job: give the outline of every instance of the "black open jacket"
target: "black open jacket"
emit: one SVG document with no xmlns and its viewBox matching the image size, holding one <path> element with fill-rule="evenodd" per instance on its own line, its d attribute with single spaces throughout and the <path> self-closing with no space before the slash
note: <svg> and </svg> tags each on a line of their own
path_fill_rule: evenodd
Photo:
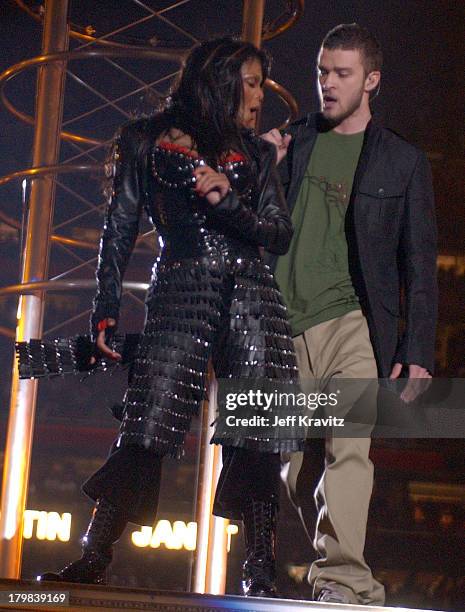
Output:
<svg viewBox="0 0 465 612">
<path fill-rule="evenodd" d="M 380 376 L 388 376 L 394 362 L 420 365 L 432 372 L 434 368 L 434 350 L 437 313 L 436 247 L 437 237 L 434 200 L 430 167 L 425 154 L 393 132 L 371 121 L 367 127 L 346 216 L 346 233 L 349 250 L 349 265 L 353 283 L 368 321 L 373 346 Z M 287 156 L 278 167 L 285 189 L 289 210 L 293 210 L 318 132 L 326 128 L 320 114 L 312 114 L 291 125 L 288 131 L 293 135 Z M 277 257 L 270 257 L 270 265 L 275 268 Z M 404 319 L 403 331 L 399 334 L 401 314 Z"/>
</svg>

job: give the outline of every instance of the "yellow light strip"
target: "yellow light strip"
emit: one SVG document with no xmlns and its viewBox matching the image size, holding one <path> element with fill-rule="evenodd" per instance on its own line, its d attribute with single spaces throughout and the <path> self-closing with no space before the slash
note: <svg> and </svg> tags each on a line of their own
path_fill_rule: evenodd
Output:
<svg viewBox="0 0 465 612">
<path fill-rule="evenodd" d="M 153 528 L 149 526 L 143 526 L 138 530 L 131 532 L 131 543 L 138 548 L 159 548 L 163 546 L 168 550 L 185 550 L 192 551 L 196 549 L 197 539 L 197 522 L 185 522 L 181 520 L 170 521 L 165 519 L 160 519 Z M 40 540 L 69 542 L 71 534 L 72 514 L 66 512 L 61 514 L 55 511 L 26 510 L 24 514 L 23 533 L 23 538 Z M 230 552 L 232 536 L 238 534 L 238 526 L 229 524 L 224 532 L 227 545 L 227 551 Z M 221 548 L 225 545 L 220 538 L 217 545 Z M 222 523 L 217 526 L 223 528 Z M 216 519 L 219 523 L 222 519 Z"/>
</svg>

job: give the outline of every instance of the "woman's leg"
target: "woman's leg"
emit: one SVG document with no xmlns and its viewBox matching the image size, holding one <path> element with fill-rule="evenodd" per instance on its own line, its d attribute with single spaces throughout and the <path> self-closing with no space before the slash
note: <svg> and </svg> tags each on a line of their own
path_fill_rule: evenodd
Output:
<svg viewBox="0 0 465 612">
<path fill-rule="evenodd" d="M 112 546 L 120 537 L 129 521 L 139 524 L 153 524 L 156 515 L 161 476 L 162 457 L 139 447 L 124 447 L 118 450 L 113 447 L 105 464 L 84 484 L 83 489 L 96 503 L 92 517 L 86 532 L 82 539 L 82 556 L 58 572 L 47 572 L 36 577 L 41 581 L 61 581 L 81 583 L 100 584 L 105 582 L 105 573 L 112 560 Z"/>
<path fill-rule="evenodd" d="M 243 521 L 247 557 L 243 565 L 243 576 L 242 585 L 244 596 L 276 597 L 276 563 L 275 550 L 277 518 L 279 509 L 280 461 L 279 454 L 266 453 L 240 448 L 223 446 L 223 466 L 218 483 L 214 506 L 214 514 Z"/>
<path fill-rule="evenodd" d="M 85 535 L 82 539 L 82 557 L 68 565 L 57 573 L 47 572 L 38 576 L 37 581 L 58 581 L 95 584 L 101 584 L 105 582 L 105 572 L 112 560 L 112 546 L 120 537 L 124 531 L 127 524 L 127 519 L 124 511 L 118 508 L 104 498 L 100 498 L 96 503 L 93 514 Z"/>
<path fill-rule="evenodd" d="M 243 576 L 242 583 L 244 596 L 271 597 L 277 597 L 275 584 L 276 576 L 276 534 L 278 510 L 278 505 L 273 501 L 266 501 L 256 500 L 252 498 L 245 503 L 242 520 L 243 520 L 247 559 L 243 565 Z"/>
</svg>

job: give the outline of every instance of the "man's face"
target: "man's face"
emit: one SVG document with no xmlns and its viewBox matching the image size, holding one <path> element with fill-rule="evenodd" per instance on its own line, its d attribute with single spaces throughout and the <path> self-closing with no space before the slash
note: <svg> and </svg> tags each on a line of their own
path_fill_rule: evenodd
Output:
<svg viewBox="0 0 465 612">
<path fill-rule="evenodd" d="M 365 89 L 366 76 L 360 50 L 331 49 L 321 48 L 318 59 L 318 90 L 322 114 L 331 123 L 337 125 L 358 111 L 363 103 L 368 104 L 368 94 Z"/>
</svg>

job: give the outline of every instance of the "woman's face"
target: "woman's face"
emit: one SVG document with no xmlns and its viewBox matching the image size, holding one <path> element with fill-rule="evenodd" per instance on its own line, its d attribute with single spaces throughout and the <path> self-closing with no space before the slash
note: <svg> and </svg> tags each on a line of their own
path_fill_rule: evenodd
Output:
<svg viewBox="0 0 465 612">
<path fill-rule="evenodd" d="M 255 129 L 257 122 L 258 114 L 262 104 L 264 96 L 263 89 L 263 74 L 261 62 L 256 57 L 243 63 L 241 67 L 241 74 L 243 90 L 242 98 L 238 114 L 238 120 L 241 126 L 248 128 Z"/>
</svg>

